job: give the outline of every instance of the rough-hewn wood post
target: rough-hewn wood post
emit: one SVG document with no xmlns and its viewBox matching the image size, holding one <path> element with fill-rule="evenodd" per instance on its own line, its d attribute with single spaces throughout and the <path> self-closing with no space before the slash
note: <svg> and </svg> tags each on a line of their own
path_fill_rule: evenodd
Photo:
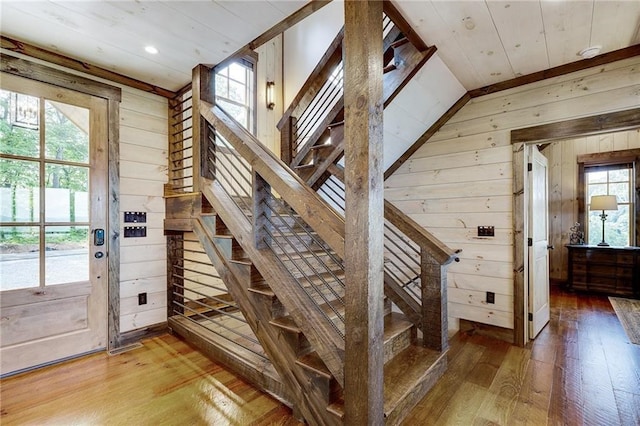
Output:
<svg viewBox="0 0 640 426">
<path fill-rule="evenodd" d="M 201 119 L 200 112 L 200 100 L 214 104 L 214 94 L 212 70 L 204 65 L 200 64 L 192 70 L 192 144 L 193 190 L 194 192 L 199 191 L 200 186 L 199 177 L 201 176 L 202 164 L 206 155 L 206 151 L 201 145 L 203 137 L 206 133 L 206 123 Z"/>
<path fill-rule="evenodd" d="M 345 425 L 379 425 L 384 424 L 383 367 L 383 248 L 384 199 L 383 188 L 382 128 L 383 120 L 382 1 L 345 1 L 344 79 L 345 131 L 345 171 L 346 201 L 345 224 L 346 318 L 345 389 Z"/>
<path fill-rule="evenodd" d="M 181 304 L 185 304 L 182 296 L 184 295 L 184 280 L 180 277 L 185 274 L 182 270 L 184 263 L 183 251 L 184 245 L 184 238 L 182 233 L 167 235 L 167 319 L 177 313 L 184 313 L 184 309 L 178 305 L 174 305 L 173 301 L 177 298 Z M 173 294 L 177 292 L 180 296 Z M 180 270 L 177 273 L 176 269 Z"/>
<path fill-rule="evenodd" d="M 421 284 L 423 345 L 431 349 L 439 351 L 445 351 L 448 347 L 448 338 L 447 299 L 447 276 L 446 267 L 441 264 L 423 248 L 421 251 Z"/>
<path fill-rule="evenodd" d="M 281 159 L 285 164 L 290 165 L 294 157 L 293 151 L 293 144 L 295 139 L 296 133 L 296 121 L 297 123 L 296 117 L 290 116 L 285 122 L 281 130 Z"/>
</svg>

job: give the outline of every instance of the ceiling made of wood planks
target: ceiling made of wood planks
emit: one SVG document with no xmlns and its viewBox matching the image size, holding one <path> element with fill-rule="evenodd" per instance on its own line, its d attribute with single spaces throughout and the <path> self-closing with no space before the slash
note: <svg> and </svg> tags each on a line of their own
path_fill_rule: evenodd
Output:
<svg viewBox="0 0 640 426">
<path fill-rule="evenodd" d="M 152 1 L 14 1 L 0 0 L 1 34 L 170 90 L 177 90 L 190 80 L 191 68 L 200 63 L 218 63 L 305 4 L 305 0 Z M 604 53 L 640 43 L 640 1 L 583 0 L 446 1 L 392 0 L 396 6 L 427 44 L 437 46 L 439 56 L 467 90 L 473 89 L 582 59 L 577 53 L 588 46 L 600 45 Z M 153 44 L 160 52 L 151 56 L 143 48 Z"/>
</svg>

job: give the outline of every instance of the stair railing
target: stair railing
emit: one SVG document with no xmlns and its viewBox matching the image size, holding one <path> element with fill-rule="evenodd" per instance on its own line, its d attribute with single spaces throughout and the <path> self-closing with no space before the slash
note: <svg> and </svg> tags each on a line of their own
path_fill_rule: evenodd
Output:
<svg viewBox="0 0 640 426">
<path fill-rule="evenodd" d="M 169 176 L 168 193 L 174 194 L 191 192 L 193 189 L 193 156 L 192 97 L 191 86 L 189 85 L 179 92 L 173 99 L 169 100 L 169 167 L 168 174 Z"/>
<path fill-rule="evenodd" d="M 288 164 L 301 164 L 304 148 L 309 144 L 313 144 L 323 135 L 326 128 L 333 120 L 338 111 L 342 109 L 343 90 L 342 71 L 342 51 L 343 29 L 336 36 L 319 62 L 305 82 L 290 106 L 284 113 L 277 126 L 281 133 L 281 159 Z"/>
<path fill-rule="evenodd" d="M 344 342 L 344 268 L 342 260 L 344 253 L 344 222 L 320 197 L 247 131 L 217 106 L 201 101 L 201 113 L 208 126 L 206 153 L 207 161 L 202 170 L 204 177 L 217 183 L 228 197 L 232 199 L 245 218 L 252 225 L 253 243 L 259 250 L 269 250 L 297 283 L 298 291 L 303 292 L 315 305 L 314 311 L 333 329 L 337 339 Z"/>
<path fill-rule="evenodd" d="M 385 200 L 384 209 L 385 218 L 384 225 L 384 261 L 385 293 L 423 333 L 423 343 L 433 349 L 442 350 L 447 347 L 446 312 L 447 303 L 446 284 L 446 268 L 449 263 L 460 260 L 456 255 L 460 250 L 452 250 L 392 204 Z M 331 175 L 317 191 L 339 214 L 344 215 L 345 205 L 345 191 L 343 170 L 338 166 L 334 166 L 330 169 Z"/>
<path fill-rule="evenodd" d="M 341 121 L 344 105 L 344 91 L 342 53 L 343 29 L 341 29 L 315 68 L 309 76 L 287 110 L 283 115 L 277 126 L 281 133 L 281 158 L 293 168 L 303 165 L 309 160 L 309 151 L 312 146 L 329 138 L 328 126 L 336 120 Z M 391 46 L 392 42 L 399 34 L 390 18 L 385 14 L 383 18 L 383 34 L 385 38 L 384 49 L 386 53 Z M 392 59 L 386 54 L 385 61 Z"/>
</svg>

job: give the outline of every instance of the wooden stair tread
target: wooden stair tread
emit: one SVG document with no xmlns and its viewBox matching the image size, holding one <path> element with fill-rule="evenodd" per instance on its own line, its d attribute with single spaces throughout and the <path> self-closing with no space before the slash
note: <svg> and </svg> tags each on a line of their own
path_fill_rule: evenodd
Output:
<svg viewBox="0 0 640 426">
<path fill-rule="evenodd" d="M 314 164 L 310 163 L 311 164 L 307 164 L 297 165 L 293 167 L 296 170 L 301 170 L 313 168 L 316 166 Z"/>
<path fill-rule="evenodd" d="M 390 361 L 384 368 L 384 408 L 385 416 L 387 416 L 401 404 L 414 390 L 419 384 L 428 379 L 431 374 L 435 374 L 434 369 L 443 358 L 446 362 L 446 354 L 420 346 L 412 345 L 407 348 Z"/>
<path fill-rule="evenodd" d="M 247 266 L 249 266 L 253 265 L 253 262 L 248 258 L 242 258 L 240 259 L 230 259 L 228 260 L 229 262 Z"/>
<path fill-rule="evenodd" d="M 407 320 L 405 315 L 397 312 L 392 312 L 384 317 L 384 341 L 386 342 L 393 337 L 406 331 L 413 327 L 413 323 Z"/>
<path fill-rule="evenodd" d="M 296 364 L 297 364 L 311 371 L 324 377 L 327 379 L 331 379 L 332 375 L 322 360 L 318 355 L 317 352 L 312 352 L 300 357 L 296 360 Z"/>
<path fill-rule="evenodd" d="M 251 285 L 248 289 L 248 291 L 253 293 L 262 295 L 273 298 L 277 298 L 275 294 L 269 286 L 265 283 L 260 283 L 262 284 L 255 284 Z"/>
<path fill-rule="evenodd" d="M 421 382 L 427 379 L 430 374 L 437 374 L 435 370 L 439 364 L 446 356 L 446 352 L 442 353 L 419 346 L 412 345 L 399 354 L 384 367 L 384 409 L 385 417 L 388 417 L 397 408 L 401 406 L 403 402 L 414 390 Z M 336 397 L 335 401 L 327 406 L 327 410 L 332 413 L 340 419 L 344 419 L 344 397 L 341 395 Z"/>
<path fill-rule="evenodd" d="M 291 317 L 287 315 L 287 316 L 278 317 L 270 320 L 269 323 L 276 327 L 283 329 L 290 332 L 297 333 L 301 333 L 300 329 L 295 322 Z"/>
<path fill-rule="evenodd" d="M 323 143 L 325 144 L 315 145 L 313 146 L 309 149 L 313 151 L 318 150 L 330 148 L 335 148 L 335 146 L 329 143 Z"/>
</svg>

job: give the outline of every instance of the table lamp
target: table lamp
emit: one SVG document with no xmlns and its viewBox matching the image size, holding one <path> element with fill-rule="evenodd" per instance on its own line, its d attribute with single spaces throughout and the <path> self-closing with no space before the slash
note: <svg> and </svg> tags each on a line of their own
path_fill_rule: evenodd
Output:
<svg viewBox="0 0 640 426">
<path fill-rule="evenodd" d="M 605 240 L 605 222 L 608 216 L 605 214 L 605 210 L 618 210 L 617 197 L 614 195 L 598 195 L 596 196 L 592 196 L 590 202 L 590 210 L 601 210 L 602 212 L 600 216 L 602 223 L 602 241 L 597 246 L 610 246 Z"/>
</svg>

